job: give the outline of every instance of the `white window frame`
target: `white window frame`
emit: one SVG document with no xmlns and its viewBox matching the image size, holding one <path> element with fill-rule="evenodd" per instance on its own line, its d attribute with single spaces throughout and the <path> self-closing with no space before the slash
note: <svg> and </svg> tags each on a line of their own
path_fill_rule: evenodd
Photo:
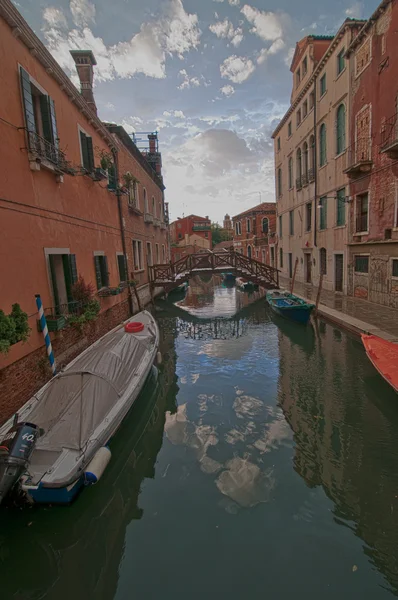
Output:
<svg viewBox="0 0 398 600">
<path fill-rule="evenodd" d="M 86 130 L 78 123 L 77 125 L 78 131 L 78 135 L 79 147 L 81 164 L 83 167 L 83 156 L 81 144 L 81 138 L 80 133 L 82 132 L 85 136 L 91 138 L 92 140 L 92 135 L 88 134 Z"/>
<path fill-rule="evenodd" d="M 251 222 L 250 218 L 247 218 L 246 221 L 247 233 L 251 233 Z"/>
<path fill-rule="evenodd" d="M 136 239 L 132 239 L 133 256 L 134 268 L 134 272 L 140 272 L 144 271 L 143 264 L 142 244 L 142 240 Z M 138 264 L 136 264 L 136 258 L 138 258 Z M 135 248 L 137 249 L 135 252 Z M 137 256 L 136 254 L 137 251 Z"/>
<path fill-rule="evenodd" d="M 146 241 L 145 246 L 146 254 L 145 252 L 146 260 L 146 264 L 148 267 L 153 266 L 153 257 L 152 242 L 148 241 Z M 151 262 L 148 261 L 148 256 L 150 255 Z M 150 248 L 150 252 L 148 255 L 148 246 Z"/>
</svg>

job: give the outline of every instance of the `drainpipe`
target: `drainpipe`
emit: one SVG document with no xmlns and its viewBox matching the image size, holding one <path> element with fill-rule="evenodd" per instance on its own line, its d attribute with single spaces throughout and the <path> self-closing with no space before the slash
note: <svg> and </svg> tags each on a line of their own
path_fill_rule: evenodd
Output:
<svg viewBox="0 0 398 600">
<path fill-rule="evenodd" d="M 126 243 L 124 225 L 122 210 L 121 197 L 122 196 L 119 184 L 119 174 L 118 157 L 117 150 L 113 147 L 112 152 L 115 168 L 116 190 L 116 194 L 118 209 L 120 228 L 121 234 L 122 248 L 125 259 L 126 266 L 127 272 L 127 277 L 129 278 L 128 260 L 126 248 Z M 129 311 L 131 317 L 134 312 L 132 293 L 130 285 L 128 285 L 128 299 Z"/>
<path fill-rule="evenodd" d="M 317 245 L 317 202 L 318 180 L 317 157 L 317 92 L 317 79 L 315 75 L 314 80 L 314 150 L 313 154 L 314 166 L 313 164 L 314 172 L 314 235 L 314 249 Z"/>
</svg>

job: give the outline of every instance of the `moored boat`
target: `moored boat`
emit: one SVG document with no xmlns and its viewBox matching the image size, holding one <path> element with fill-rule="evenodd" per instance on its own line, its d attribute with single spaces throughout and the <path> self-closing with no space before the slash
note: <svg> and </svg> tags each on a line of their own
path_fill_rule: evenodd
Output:
<svg viewBox="0 0 398 600">
<path fill-rule="evenodd" d="M 222 278 L 224 282 L 234 282 L 236 278 L 235 274 L 230 272 L 226 272 L 222 274 Z"/>
<path fill-rule="evenodd" d="M 178 294 L 185 293 L 187 290 L 189 286 L 188 282 L 185 282 L 176 287 L 171 290 L 170 290 L 169 294 Z"/>
<path fill-rule="evenodd" d="M 117 430 L 138 396 L 150 372 L 158 351 L 159 333 L 156 322 L 149 312 L 143 311 L 95 342 L 52 379 L 20 409 L 17 415 L 0 428 L 0 503 L 14 486 L 19 487 L 27 496 L 30 501 L 45 503 L 70 503 L 84 485 L 95 483 L 101 476 L 110 460 L 110 452 L 106 445 Z"/>
<path fill-rule="evenodd" d="M 398 344 L 396 344 L 374 335 L 368 335 L 362 334 L 361 336 L 367 355 L 369 359 L 380 374 L 392 387 L 398 393 Z"/>
<path fill-rule="evenodd" d="M 274 312 L 279 315 L 290 319 L 298 323 L 307 324 L 310 318 L 311 313 L 315 305 L 306 302 L 300 298 L 290 293 L 278 290 L 267 291 L 266 298 L 268 303 Z"/>
<path fill-rule="evenodd" d="M 244 291 L 250 291 L 257 290 L 259 286 L 250 281 L 247 281 L 240 277 L 236 277 L 236 287 L 241 290 Z"/>
</svg>

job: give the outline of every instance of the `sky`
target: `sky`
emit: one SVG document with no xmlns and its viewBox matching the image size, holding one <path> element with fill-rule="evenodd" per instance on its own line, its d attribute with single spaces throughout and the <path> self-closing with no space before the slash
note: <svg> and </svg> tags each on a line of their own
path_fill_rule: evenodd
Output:
<svg viewBox="0 0 398 600">
<path fill-rule="evenodd" d="M 158 131 L 167 201 L 172 219 L 194 213 L 221 223 L 226 212 L 232 216 L 261 202 L 275 202 L 272 131 L 288 108 L 291 89 L 290 64 L 296 41 L 309 34 L 334 34 L 346 17 L 368 18 L 378 4 L 372 0 L 247 0 L 175 0 L 20 0 L 13 2 L 35 32 L 78 87 L 78 80 L 69 49 L 92 49 L 96 58 L 94 93 L 100 119 L 123 125 L 128 133 Z"/>
</svg>

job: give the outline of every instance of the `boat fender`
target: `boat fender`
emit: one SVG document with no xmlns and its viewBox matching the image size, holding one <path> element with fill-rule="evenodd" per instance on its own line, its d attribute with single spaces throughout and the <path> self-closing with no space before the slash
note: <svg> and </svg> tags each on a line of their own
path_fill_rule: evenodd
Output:
<svg viewBox="0 0 398 600">
<path fill-rule="evenodd" d="M 97 482 L 103 474 L 111 458 L 111 452 L 109 448 L 104 446 L 97 451 L 85 470 L 84 475 L 86 485 L 96 484 Z"/>
<path fill-rule="evenodd" d="M 144 324 L 141 322 L 130 322 L 126 324 L 124 328 L 126 333 L 136 333 L 140 332 L 144 330 Z"/>
<path fill-rule="evenodd" d="M 162 362 L 162 355 L 160 351 L 158 351 L 156 357 L 157 363 L 159 366 Z"/>
</svg>

